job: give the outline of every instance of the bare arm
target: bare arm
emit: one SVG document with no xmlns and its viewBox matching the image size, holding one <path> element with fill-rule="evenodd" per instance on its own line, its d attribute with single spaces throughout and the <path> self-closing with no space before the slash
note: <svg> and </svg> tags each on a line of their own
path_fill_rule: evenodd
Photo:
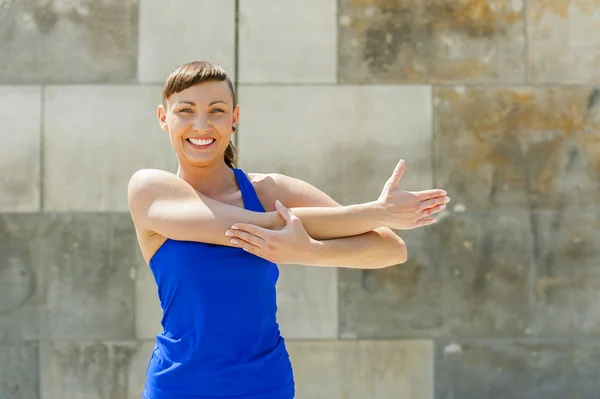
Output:
<svg viewBox="0 0 600 399">
<path fill-rule="evenodd" d="M 176 240 L 193 241 L 232 246 L 229 240 L 224 233 L 235 223 L 246 223 L 270 229 L 282 229 L 285 224 L 277 212 L 260 213 L 221 203 L 196 192 L 189 184 L 173 174 L 157 170 L 142 170 L 135 173 L 129 182 L 128 191 L 129 205 L 132 217 L 137 227 Z M 386 225 L 386 219 L 395 222 L 384 202 L 371 203 L 341 207 L 292 207 L 293 211 L 300 219 L 311 238 L 323 240 L 358 235 Z M 399 215 L 407 215 L 416 221 L 415 215 L 422 213 L 415 201 L 419 200 L 420 207 L 440 201 L 439 192 L 436 197 L 433 193 L 442 190 L 432 190 L 432 192 L 417 198 L 407 207 L 408 211 Z M 290 189 L 289 193 L 302 192 L 305 188 L 299 180 L 293 178 L 295 186 Z M 426 217 L 423 223 L 430 223 Z M 285 204 L 286 200 L 280 199 Z"/>
<path fill-rule="evenodd" d="M 281 264 L 288 263 L 312 266 L 337 267 L 372 269 L 386 267 L 403 263 L 407 260 L 407 249 L 404 241 L 388 228 L 382 227 L 359 235 L 318 241 L 309 236 L 304 228 L 303 223 L 297 213 L 305 207 L 326 207 L 332 210 L 341 210 L 342 206 L 322 191 L 307 183 L 282 175 L 270 175 L 276 184 L 271 187 L 270 194 L 285 199 L 293 208 L 293 212 L 281 206 L 279 210 L 287 226 L 281 230 L 269 230 L 246 224 L 237 224 L 238 230 L 232 230 L 233 238 L 239 241 L 236 245 L 256 255 Z"/>
<path fill-rule="evenodd" d="M 305 264 L 311 266 L 340 267 L 368 269 L 382 268 L 404 263 L 407 259 L 407 248 L 404 241 L 388 228 L 380 228 L 357 236 L 320 241 L 313 244 L 313 255 L 312 260 L 308 260 Z"/>
</svg>

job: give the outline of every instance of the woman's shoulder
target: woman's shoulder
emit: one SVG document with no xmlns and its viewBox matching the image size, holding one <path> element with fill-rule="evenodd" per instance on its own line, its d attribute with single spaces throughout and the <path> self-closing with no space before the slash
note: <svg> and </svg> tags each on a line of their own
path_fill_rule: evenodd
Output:
<svg viewBox="0 0 600 399">
<path fill-rule="evenodd" d="M 323 192 L 307 182 L 297 178 L 278 173 L 247 173 L 248 177 L 253 185 L 266 211 L 275 211 L 275 201 L 279 200 L 287 207 L 326 206 L 337 206 L 338 204 Z"/>
</svg>

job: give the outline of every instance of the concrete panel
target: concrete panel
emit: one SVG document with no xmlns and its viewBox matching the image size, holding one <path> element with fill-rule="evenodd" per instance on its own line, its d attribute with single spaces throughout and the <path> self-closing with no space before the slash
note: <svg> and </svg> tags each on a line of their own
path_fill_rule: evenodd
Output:
<svg viewBox="0 0 600 399">
<path fill-rule="evenodd" d="M 293 0 L 240 0 L 239 45 L 240 82 L 245 83 L 337 83 L 337 26 L 336 22 L 337 0 L 304 0 L 300 2 Z"/>
<path fill-rule="evenodd" d="M 128 339 L 134 336 L 134 283 L 130 274 L 136 266 L 136 257 L 139 251 L 131 221 L 128 215 L 93 214 L 63 215 L 14 214 L 0 216 L 0 341 L 4 343 L 33 339 L 55 338 L 60 339 L 83 338 Z"/>
<path fill-rule="evenodd" d="M 250 172 L 278 172 L 305 180 L 324 191 L 343 204 L 371 201 L 377 198 L 400 158 L 407 160 L 407 169 L 400 185 L 407 190 L 432 189 L 431 130 L 431 88 L 423 86 L 240 86 L 241 115 L 238 141 L 242 166 Z"/>
<path fill-rule="evenodd" d="M 1 6 L 0 23 L 0 83 L 54 83 L 129 82 L 135 79 L 137 54 L 138 0 L 102 0 L 98 1 L 73 0 L 69 1 L 3 1 Z"/>
<path fill-rule="evenodd" d="M 27 342 L 16 345 L 0 345 L 0 355 L 3 365 L 0 369 L 0 397 L 3 399 L 40 399 L 39 394 L 39 368 L 38 364 L 39 358 L 39 354 L 38 344 L 34 342 Z"/>
<path fill-rule="evenodd" d="M 340 270 L 340 333 L 342 337 L 355 338 L 410 338 L 455 336 L 464 337 L 502 337 L 525 336 L 528 318 L 528 284 L 531 244 L 526 214 L 465 213 L 448 215 L 435 225 L 424 229 L 401 233 L 408 246 L 408 260 L 406 264 L 378 270 Z"/>
<path fill-rule="evenodd" d="M 341 83 L 385 83 L 459 81 L 464 82 L 523 82 L 526 75 L 526 46 L 523 11 L 524 1 L 465 0 L 409 1 L 383 0 L 370 1 L 358 0 L 341 0 L 339 14 L 339 70 Z"/>
<path fill-rule="evenodd" d="M 287 342 L 294 370 L 298 398 L 325 399 L 434 399 L 434 384 L 433 343 L 429 341 L 379 341 L 375 342 L 359 341 L 325 341 L 317 342 L 308 341 L 304 342 Z"/>
<path fill-rule="evenodd" d="M 43 318 L 46 305 L 46 300 L 44 287 L 43 268 L 47 260 L 44 256 L 42 248 L 47 237 L 45 231 L 53 218 L 34 214 L 5 214 L 0 216 L 0 343 L 5 344 L 20 342 L 45 335 Z"/>
<path fill-rule="evenodd" d="M 161 88 L 157 86 L 51 86 L 45 90 L 44 135 L 45 150 L 44 161 L 44 187 L 45 211 L 128 211 L 127 198 L 127 184 L 134 171 L 143 168 L 154 168 L 176 171 L 176 159 L 171 147 L 168 135 L 160 129 L 156 116 L 156 109 L 161 101 Z"/>
<path fill-rule="evenodd" d="M 131 339 L 134 335 L 134 282 L 131 277 L 132 270 L 136 268 L 137 255 L 139 251 L 132 223 L 128 214 L 76 214 L 57 217 L 47 226 L 39 249 L 42 253 L 44 263 L 40 269 L 44 276 L 43 284 L 47 309 L 46 331 L 49 337 L 57 339 Z"/>
<path fill-rule="evenodd" d="M 595 398 L 600 388 L 597 371 L 600 366 L 599 343 L 594 341 L 576 342 L 483 342 L 449 342 L 441 343 L 436 350 L 436 399 L 478 399 L 482 398 L 497 399 L 503 398 L 520 399 L 538 399 Z"/>
<path fill-rule="evenodd" d="M 3 123 L 3 132 L 0 136 L 0 168 L 3 172 L 0 176 L 0 212 L 30 212 L 40 210 L 40 175 L 41 101 L 41 88 L 37 86 L 1 86 L 0 91 L 0 119 Z"/>
<path fill-rule="evenodd" d="M 577 336 L 596 337 L 600 332 L 600 276 L 598 272 L 598 260 L 600 256 L 600 214 L 596 212 L 581 212 L 566 205 L 562 210 L 555 212 L 535 213 L 531 218 L 532 247 L 535 263 L 533 286 L 530 328 L 532 335 L 543 337 L 573 337 Z"/>
<path fill-rule="evenodd" d="M 150 269 L 143 259 L 140 254 L 138 262 L 138 267 L 136 271 L 135 286 L 135 335 L 137 339 L 154 339 L 163 329 L 161 325 L 162 311 L 158 295 L 157 285 Z"/>
<path fill-rule="evenodd" d="M 280 265 L 280 276 L 277 286 L 277 293 L 278 311 L 277 316 L 282 334 L 285 339 L 321 339 L 338 337 L 338 309 L 337 305 L 338 289 L 337 270 L 333 268 L 326 268 L 289 265 Z"/>
<path fill-rule="evenodd" d="M 134 342 L 124 343 L 57 341 L 45 341 L 40 344 L 40 361 L 41 399 L 131 399 L 140 397 L 139 388 L 135 387 L 136 395 L 131 395 L 129 391 L 129 376 L 132 359 L 137 347 Z"/>
<path fill-rule="evenodd" d="M 596 35 L 590 35 L 589 32 L 597 30 L 600 25 L 600 10 L 598 1 L 594 0 L 559 1 L 529 0 L 527 10 L 527 27 L 530 76 L 532 81 L 543 83 L 553 83 L 557 82 L 580 84 L 584 83 L 595 84 L 600 80 L 600 72 L 596 66 L 597 62 L 597 55 L 600 50 L 600 38 Z"/>
<path fill-rule="evenodd" d="M 128 395 L 127 399 L 140 399 L 142 392 L 143 392 L 146 379 L 146 373 L 153 350 L 155 345 L 155 341 L 138 342 L 138 343 L 129 363 L 128 380 Z"/>
<path fill-rule="evenodd" d="M 163 83 L 169 73 L 179 65 L 186 62 L 197 60 L 209 61 L 223 66 L 233 77 L 235 62 L 235 0 L 188 0 L 178 1 L 176 5 L 170 5 L 158 0 L 140 0 L 138 77 L 139 81 L 145 83 Z M 189 18 L 184 16 L 194 16 Z"/>
<path fill-rule="evenodd" d="M 600 91 L 581 87 L 547 88 L 458 88 L 436 88 L 435 95 L 435 169 L 436 183 L 448 190 L 453 200 L 451 207 L 462 210 L 561 210 L 565 204 L 582 209 L 593 209 L 600 200 L 600 134 Z"/>
</svg>

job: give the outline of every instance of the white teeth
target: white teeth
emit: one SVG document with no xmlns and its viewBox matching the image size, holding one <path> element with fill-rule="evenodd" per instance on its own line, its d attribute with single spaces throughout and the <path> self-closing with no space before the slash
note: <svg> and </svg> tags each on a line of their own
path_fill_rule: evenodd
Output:
<svg viewBox="0 0 600 399">
<path fill-rule="evenodd" d="M 192 144 L 202 146 L 211 144 L 211 143 L 215 140 L 211 138 L 209 139 L 203 139 L 189 138 L 189 140 Z"/>
</svg>

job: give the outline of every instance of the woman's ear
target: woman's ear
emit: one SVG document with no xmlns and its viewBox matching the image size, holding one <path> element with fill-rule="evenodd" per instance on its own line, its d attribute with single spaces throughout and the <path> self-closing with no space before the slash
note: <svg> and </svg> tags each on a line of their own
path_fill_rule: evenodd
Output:
<svg viewBox="0 0 600 399">
<path fill-rule="evenodd" d="M 157 111 L 157 115 L 159 122 L 160 126 L 163 131 L 168 133 L 168 126 L 166 120 L 166 111 L 164 106 L 163 105 L 159 105 Z"/>
<path fill-rule="evenodd" d="M 237 130 L 237 127 L 239 122 L 239 118 L 240 108 L 238 104 L 233 111 L 232 120 L 232 127 L 233 125 L 236 129 L 234 130 L 234 134 Z"/>
</svg>

